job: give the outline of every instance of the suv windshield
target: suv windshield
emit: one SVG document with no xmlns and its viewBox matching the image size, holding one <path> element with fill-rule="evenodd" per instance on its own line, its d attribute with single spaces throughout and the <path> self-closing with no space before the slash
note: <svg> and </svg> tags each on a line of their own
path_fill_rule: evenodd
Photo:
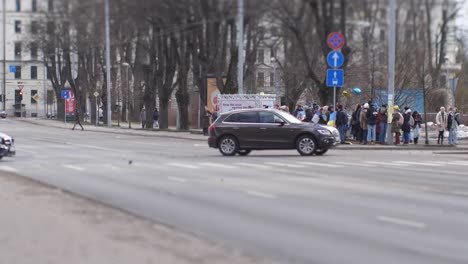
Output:
<svg viewBox="0 0 468 264">
<path fill-rule="evenodd" d="M 281 117 L 282 117 L 288 121 L 289 123 L 296 124 L 301 124 L 302 122 L 289 113 L 285 112 L 280 112 Z"/>
</svg>

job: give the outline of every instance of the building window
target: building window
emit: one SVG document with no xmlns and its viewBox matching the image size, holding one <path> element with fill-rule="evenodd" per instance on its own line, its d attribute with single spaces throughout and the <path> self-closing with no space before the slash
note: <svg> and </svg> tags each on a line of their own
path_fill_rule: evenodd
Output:
<svg viewBox="0 0 468 264">
<path fill-rule="evenodd" d="M 263 49 L 259 49 L 258 51 L 257 58 L 257 63 L 263 64 L 264 62 L 264 51 Z"/>
<path fill-rule="evenodd" d="M 15 59 L 21 59 L 22 51 L 22 43 L 20 42 L 16 42 L 14 48 L 15 55 Z"/>
<path fill-rule="evenodd" d="M 381 29 L 380 32 L 380 41 L 385 41 L 386 37 L 386 33 L 384 29 Z"/>
<path fill-rule="evenodd" d="M 21 0 L 16 0 L 16 11 L 19 12 L 21 11 Z"/>
<path fill-rule="evenodd" d="M 31 104 L 35 104 L 38 102 L 33 98 L 37 93 L 38 95 L 38 90 L 31 90 Z"/>
<path fill-rule="evenodd" d="M 37 12 L 37 0 L 32 0 L 32 12 Z"/>
<path fill-rule="evenodd" d="M 53 35 L 55 31 L 55 25 L 53 21 L 49 21 L 48 23 L 47 21 L 47 32 L 49 35 Z"/>
<path fill-rule="evenodd" d="M 48 0 L 48 9 L 49 11 L 53 11 L 54 9 L 54 7 L 53 0 Z"/>
<path fill-rule="evenodd" d="M 383 7 L 380 11 L 380 18 L 382 19 L 386 19 L 387 17 L 387 10 L 384 8 Z"/>
<path fill-rule="evenodd" d="M 20 79 L 22 78 L 21 73 L 21 66 L 16 66 L 15 77 L 15 79 Z"/>
<path fill-rule="evenodd" d="M 51 75 L 49 69 L 49 68 L 44 69 L 46 70 L 46 76 L 48 77 L 45 77 L 49 80 L 51 80 Z"/>
<path fill-rule="evenodd" d="M 38 25 L 37 21 L 32 21 L 31 24 L 31 33 L 33 34 L 37 34 L 38 32 Z"/>
<path fill-rule="evenodd" d="M 21 21 L 17 20 L 15 22 L 15 33 L 21 33 Z"/>
<path fill-rule="evenodd" d="M 264 85 L 265 77 L 263 72 L 258 72 L 257 75 L 257 87 L 264 87 Z"/>
<path fill-rule="evenodd" d="M 31 59 L 36 60 L 38 57 L 38 47 L 37 43 L 32 43 L 30 48 L 31 54 Z"/>
<path fill-rule="evenodd" d="M 37 66 L 31 66 L 31 79 L 37 79 Z"/>
</svg>

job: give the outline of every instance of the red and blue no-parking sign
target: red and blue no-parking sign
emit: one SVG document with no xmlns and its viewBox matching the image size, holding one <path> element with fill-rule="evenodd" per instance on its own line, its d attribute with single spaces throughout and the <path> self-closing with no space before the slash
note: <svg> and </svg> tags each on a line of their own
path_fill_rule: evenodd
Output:
<svg viewBox="0 0 468 264">
<path fill-rule="evenodd" d="M 345 44 L 345 39 L 343 35 L 339 32 L 333 32 L 331 33 L 330 33 L 327 39 L 328 46 L 332 49 L 334 50 L 341 49 Z"/>
</svg>

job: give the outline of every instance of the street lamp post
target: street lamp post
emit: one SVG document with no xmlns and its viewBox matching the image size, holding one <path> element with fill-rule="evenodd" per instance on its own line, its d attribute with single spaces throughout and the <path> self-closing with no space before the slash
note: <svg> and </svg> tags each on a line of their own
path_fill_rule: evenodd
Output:
<svg viewBox="0 0 468 264">
<path fill-rule="evenodd" d="M 389 123 L 387 130 L 387 144 L 391 145 L 393 142 L 392 138 L 391 122 L 393 113 L 394 97 L 395 70 L 395 57 L 396 35 L 396 0 L 390 0 L 389 3 L 389 61 L 389 65 L 388 70 L 389 68 L 388 89 L 388 113 L 389 113 L 387 122 Z"/>
<path fill-rule="evenodd" d="M 279 93 L 279 92 L 277 88 L 277 85 L 276 80 L 277 82 L 276 75 L 276 59 L 273 57 L 271 57 L 270 61 L 273 67 L 273 74 L 272 79 L 273 77 L 272 83 L 273 81 L 273 87 L 278 97 Z"/>
<path fill-rule="evenodd" d="M 110 129 L 112 126 L 112 122 L 111 101 L 111 72 L 110 51 L 110 27 L 109 0 L 105 0 L 105 18 L 106 52 L 106 63 L 107 95 L 107 125 Z"/>
</svg>

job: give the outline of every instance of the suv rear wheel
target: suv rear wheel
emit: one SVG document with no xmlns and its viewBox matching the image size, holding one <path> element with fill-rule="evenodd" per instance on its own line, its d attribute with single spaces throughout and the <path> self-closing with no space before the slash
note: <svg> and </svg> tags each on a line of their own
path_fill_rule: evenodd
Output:
<svg viewBox="0 0 468 264">
<path fill-rule="evenodd" d="M 296 145 L 297 151 L 303 156 L 308 156 L 313 155 L 316 150 L 316 146 L 317 146 L 315 139 L 310 135 L 305 135 L 303 136 L 302 136 L 297 140 Z"/>
<path fill-rule="evenodd" d="M 236 138 L 232 136 L 223 136 L 219 141 L 218 147 L 219 145 L 219 151 L 225 156 L 232 156 L 239 152 L 239 146 L 238 142 Z"/>
</svg>

